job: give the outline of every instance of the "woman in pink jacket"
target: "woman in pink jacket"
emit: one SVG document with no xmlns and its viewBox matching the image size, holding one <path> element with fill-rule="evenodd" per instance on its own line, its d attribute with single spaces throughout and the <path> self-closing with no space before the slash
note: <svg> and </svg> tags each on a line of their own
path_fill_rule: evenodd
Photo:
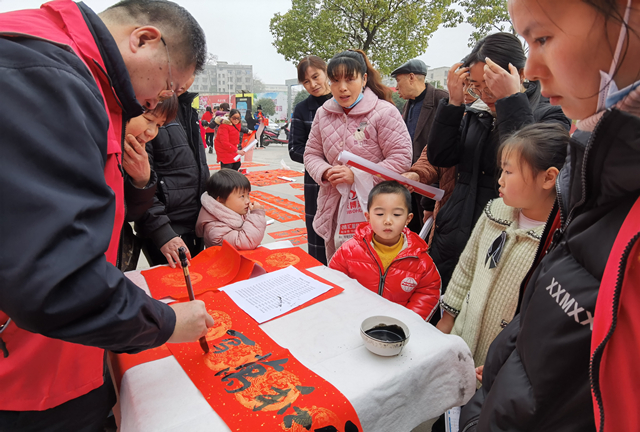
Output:
<svg viewBox="0 0 640 432">
<path fill-rule="evenodd" d="M 331 84 L 332 98 L 319 109 L 314 120 L 304 154 L 305 169 L 320 186 L 318 198 L 318 209 L 312 226 L 325 241 L 328 261 L 336 250 L 334 238 L 341 195 L 336 186 L 342 183 L 352 185 L 354 181 L 353 170 L 338 162 L 338 155 L 345 150 L 399 173 L 405 172 L 411 167 L 412 153 L 412 144 L 410 136 L 398 110 L 391 102 L 391 90 L 382 84 L 380 75 L 371 65 L 365 53 L 359 50 L 350 50 L 338 54 L 330 60 L 327 71 Z M 376 179 L 376 184 L 383 179 Z"/>
</svg>

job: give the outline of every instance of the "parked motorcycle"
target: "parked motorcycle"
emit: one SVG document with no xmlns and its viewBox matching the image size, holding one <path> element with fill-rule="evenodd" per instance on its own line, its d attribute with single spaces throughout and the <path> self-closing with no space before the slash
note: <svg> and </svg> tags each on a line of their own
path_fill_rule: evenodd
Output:
<svg viewBox="0 0 640 432">
<path fill-rule="evenodd" d="M 275 143 L 287 145 L 289 136 L 289 125 L 288 123 L 280 127 L 265 127 L 260 138 L 260 142 L 261 146 L 266 147 L 271 143 Z M 284 131 L 286 139 L 280 139 L 279 136 L 282 131 Z"/>
</svg>

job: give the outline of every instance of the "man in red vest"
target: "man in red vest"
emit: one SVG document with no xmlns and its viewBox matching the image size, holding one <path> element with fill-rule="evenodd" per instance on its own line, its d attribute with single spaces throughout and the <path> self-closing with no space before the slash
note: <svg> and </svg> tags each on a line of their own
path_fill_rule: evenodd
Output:
<svg viewBox="0 0 640 432">
<path fill-rule="evenodd" d="M 84 4 L 65 0 L 55 0 L 37 9 L 0 14 L 0 150 L 0 239 L 0 431 L 99 431 L 114 401 L 114 392 L 104 363 L 104 350 L 133 353 L 171 342 L 197 341 L 214 324 L 201 301 L 169 306 L 152 299 L 114 267 L 124 215 L 122 155 L 124 123 L 169 97 L 203 66 L 207 54 L 204 33 L 193 17 L 181 7 L 166 0 L 125 0 L 97 15 Z"/>
</svg>

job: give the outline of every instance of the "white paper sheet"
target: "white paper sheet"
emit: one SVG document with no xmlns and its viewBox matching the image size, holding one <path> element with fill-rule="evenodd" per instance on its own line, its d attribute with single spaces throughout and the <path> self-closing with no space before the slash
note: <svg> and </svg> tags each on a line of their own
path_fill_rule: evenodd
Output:
<svg viewBox="0 0 640 432">
<path fill-rule="evenodd" d="M 433 224 L 433 216 L 430 216 L 424 224 L 419 234 L 419 235 L 425 242 Z"/>
<path fill-rule="evenodd" d="M 459 420 L 461 412 L 461 407 L 455 407 L 445 412 L 445 426 L 446 432 L 459 432 Z"/>
<path fill-rule="evenodd" d="M 264 244 L 259 247 L 262 247 L 271 250 L 276 250 L 280 249 L 291 248 L 295 246 L 288 240 L 281 240 L 283 241 L 278 241 Z"/>
<path fill-rule="evenodd" d="M 260 324 L 285 313 L 298 306 L 326 292 L 332 288 L 330 285 L 324 284 L 304 274 L 292 266 L 248 280 L 235 283 L 221 289 L 241 308 Z"/>
</svg>

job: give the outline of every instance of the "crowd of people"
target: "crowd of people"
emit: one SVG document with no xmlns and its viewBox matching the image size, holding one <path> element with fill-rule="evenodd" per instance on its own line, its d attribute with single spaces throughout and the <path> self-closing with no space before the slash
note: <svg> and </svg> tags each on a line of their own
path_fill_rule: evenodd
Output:
<svg viewBox="0 0 640 432">
<path fill-rule="evenodd" d="M 517 35 L 502 32 L 485 36 L 448 73 L 445 92 L 426 82 L 427 66 L 417 58 L 400 65 L 391 74 L 405 106 L 401 113 L 391 101 L 391 92 L 363 50 L 348 49 L 326 61 L 312 54 L 299 61 L 298 80 L 310 94 L 294 108 L 288 145 L 291 159 L 304 164 L 305 221 L 310 255 L 388 300 L 405 306 L 442 331 L 462 337 L 475 361 L 478 391 L 461 410 L 460 431 L 615 431 L 640 429 L 635 361 L 640 356 L 639 323 L 634 307 L 639 304 L 640 177 L 636 175 L 640 151 L 640 10 L 634 0 L 573 0 L 567 2 L 508 0 L 513 26 L 529 46 L 527 53 Z M 0 81 L 11 104 L 0 103 L 0 128 L 5 156 L 1 159 L 3 247 L 0 294 L 0 430 L 101 430 L 116 399 L 103 352 L 134 353 L 164 344 L 196 341 L 215 324 L 201 301 L 167 305 L 149 297 L 121 273 L 135 268 L 141 251 L 151 265 L 179 266 L 178 249 L 186 248 L 188 259 L 225 240 L 238 250 L 258 248 L 266 232 L 265 208 L 250 199 L 251 183 L 241 172 L 241 135 L 254 129 L 258 140 L 267 120 L 259 108 L 243 128 L 241 112 L 224 103 L 198 117 L 189 88 L 207 59 L 204 32 L 187 10 L 170 1 L 123 0 L 98 15 L 82 3 L 56 0 L 37 9 L 0 14 Z M 441 188 L 445 195 L 438 202 L 415 193 L 414 188 L 344 165 L 338 157 L 345 150 L 414 181 Z M 221 169 L 210 176 L 205 149 L 214 150 Z"/>
</svg>

